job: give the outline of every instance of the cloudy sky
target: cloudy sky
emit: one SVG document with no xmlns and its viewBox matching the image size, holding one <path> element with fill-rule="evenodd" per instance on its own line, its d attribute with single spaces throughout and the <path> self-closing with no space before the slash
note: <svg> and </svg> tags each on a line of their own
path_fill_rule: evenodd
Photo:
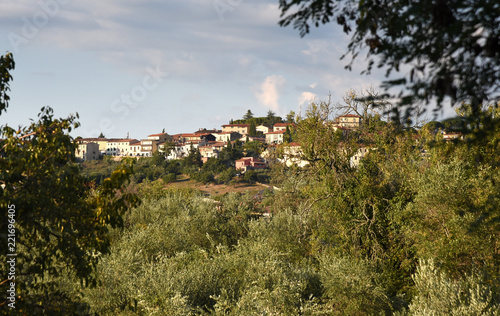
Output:
<svg viewBox="0 0 500 316">
<path fill-rule="evenodd" d="M 333 102 L 340 102 L 341 98 L 349 89 L 361 90 L 380 85 L 383 75 L 361 76 L 360 71 L 366 66 L 362 57 L 350 72 L 343 68 L 347 61 L 339 59 L 346 50 L 348 37 L 333 23 L 315 29 L 304 38 L 300 38 L 298 31 L 290 27 L 284 28 L 278 26 L 279 17 L 278 0 L 85 0 L 3 0 L 0 6 L 0 48 L 14 54 L 16 65 L 11 86 L 11 102 L 7 112 L 0 117 L 0 126 L 7 123 L 12 126 L 27 125 L 30 118 L 35 119 L 41 107 L 48 105 L 53 108 L 57 117 L 66 117 L 72 113 L 79 112 L 81 125 L 72 136 L 95 137 L 102 131 L 107 137 L 130 137 L 139 139 L 164 130 L 171 134 L 194 131 L 200 128 L 218 128 L 232 119 L 240 119 L 249 108 L 257 116 L 265 116 L 270 109 L 282 117 L 292 110 L 298 113 L 304 110 L 312 99 L 326 100 L 331 93 Z"/>
</svg>

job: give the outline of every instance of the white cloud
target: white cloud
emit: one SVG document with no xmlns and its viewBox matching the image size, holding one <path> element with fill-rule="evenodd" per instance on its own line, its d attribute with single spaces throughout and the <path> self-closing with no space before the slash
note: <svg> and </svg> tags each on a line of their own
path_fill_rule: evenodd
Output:
<svg viewBox="0 0 500 316">
<path fill-rule="evenodd" d="M 281 95 L 283 87 L 286 81 L 285 78 L 280 75 L 273 75 L 267 77 L 261 85 L 259 90 L 254 93 L 259 102 L 271 110 L 277 113 L 281 112 L 280 107 L 278 101 Z"/>
<path fill-rule="evenodd" d="M 302 92 L 298 99 L 299 105 L 299 106 L 308 105 L 309 103 L 317 98 L 317 95 L 311 92 Z"/>
</svg>

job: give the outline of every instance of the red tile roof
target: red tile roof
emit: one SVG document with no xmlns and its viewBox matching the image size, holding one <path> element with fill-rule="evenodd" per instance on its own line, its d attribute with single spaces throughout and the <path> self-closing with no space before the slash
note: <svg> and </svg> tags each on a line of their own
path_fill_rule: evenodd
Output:
<svg viewBox="0 0 500 316">
<path fill-rule="evenodd" d="M 153 134 L 147 136 L 149 137 L 160 136 L 164 135 L 168 135 L 168 133 L 161 133 L 157 134 Z"/>
</svg>

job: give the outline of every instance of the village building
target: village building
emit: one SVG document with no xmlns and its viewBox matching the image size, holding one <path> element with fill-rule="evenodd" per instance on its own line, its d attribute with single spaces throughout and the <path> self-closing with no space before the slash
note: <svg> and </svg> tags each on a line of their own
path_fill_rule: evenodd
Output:
<svg viewBox="0 0 500 316">
<path fill-rule="evenodd" d="M 137 144 L 138 140 L 134 139 L 108 139 L 106 150 L 105 154 L 109 156 L 129 156 L 130 149 L 130 145 L 133 143 Z"/>
<path fill-rule="evenodd" d="M 279 144 L 283 143 L 284 135 L 286 131 L 284 130 L 277 130 L 279 131 L 270 132 L 266 134 L 265 135 L 267 144 Z"/>
<path fill-rule="evenodd" d="M 272 131 L 272 129 L 264 125 L 258 125 L 260 126 L 256 126 L 256 131 L 261 133 L 264 134 L 268 133 Z"/>
<path fill-rule="evenodd" d="M 241 134 L 242 135 L 247 135 L 249 132 L 250 124 L 225 124 L 227 125 L 222 125 L 222 132 L 236 132 Z"/>
<path fill-rule="evenodd" d="M 235 161 L 235 166 L 236 170 L 241 170 L 243 173 L 249 170 L 258 169 L 262 169 L 266 168 L 266 164 L 263 160 L 257 159 L 253 157 L 245 157 Z"/>
<path fill-rule="evenodd" d="M 167 133 L 160 133 L 158 134 L 154 134 L 148 135 L 148 139 L 142 139 L 141 142 L 141 151 L 140 156 L 147 157 L 151 157 L 154 152 L 158 151 L 158 146 L 160 143 L 164 143 L 165 141 L 169 141 L 173 138 Z"/>
<path fill-rule="evenodd" d="M 243 137 L 244 135 L 240 133 L 236 132 L 222 132 L 218 134 L 217 133 L 215 141 L 220 142 L 228 142 L 234 141 Z"/>
<path fill-rule="evenodd" d="M 333 123 L 332 126 L 337 127 L 344 127 L 353 129 L 354 128 L 359 128 L 361 125 L 361 116 L 353 114 L 346 114 L 344 115 L 338 116 L 338 117 L 334 119 L 332 123 Z"/>
<path fill-rule="evenodd" d="M 292 127 L 296 125 L 292 123 L 275 123 L 273 126 L 273 132 L 282 131 L 286 131 L 287 126 L 288 127 Z"/>
<path fill-rule="evenodd" d="M 75 156 L 78 159 L 83 161 L 98 160 L 100 156 L 99 145 L 96 143 L 90 142 L 86 142 L 88 143 L 82 143 L 78 144 L 78 148 L 76 149 Z"/>
<path fill-rule="evenodd" d="M 104 138 L 80 138 L 75 140 L 80 144 L 90 143 L 94 143 L 98 144 L 99 148 L 99 152 L 101 156 L 105 154 L 106 154 L 107 145 L 108 139 Z"/>
</svg>

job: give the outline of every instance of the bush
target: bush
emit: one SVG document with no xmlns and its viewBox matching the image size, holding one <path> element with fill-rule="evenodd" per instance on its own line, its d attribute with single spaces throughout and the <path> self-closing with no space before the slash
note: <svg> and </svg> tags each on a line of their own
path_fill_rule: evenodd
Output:
<svg viewBox="0 0 500 316">
<path fill-rule="evenodd" d="M 498 293 L 498 282 L 494 283 L 484 282 L 484 278 L 478 273 L 466 275 L 462 278 L 454 280 L 450 278 L 438 268 L 437 268 L 432 260 L 425 261 L 420 259 L 420 263 L 416 273 L 413 277 L 415 282 L 416 290 L 416 295 L 413 299 L 409 307 L 409 315 L 496 315 L 500 309 L 500 298 L 493 293 Z M 496 285 L 497 289 L 492 288 Z"/>
<path fill-rule="evenodd" d="M 173 182 L 177 181 L 176 180 L 176 174 L 174 173 L 170 173 L 166 174 L 166 175 L 162 177 L 163 182 L 166 184 Z"/>
<path fill-rule="evenodd" d="M 246 182 L 250 183 L 256 181 L 257 181 L 257 175 L 255 171 L 253 170 L 248 170 L 244 173 L 243 180 Z"/>
<path fill-rule="evenodd" d="M 226 183 L 230 182 L 236 174 L 236 172 L 234 168 L 228 168 L 222 172 L 219 176 L 218 178 L 219 182 Z"/>
<path fill-rule="evenodd" d="M 215 183 L 215 178 L 213 173 L 206 171 L 201 171 L 191 175 L 192 179 L 193 179 L 204 184 L 213 183 Z"/>
</svg>

